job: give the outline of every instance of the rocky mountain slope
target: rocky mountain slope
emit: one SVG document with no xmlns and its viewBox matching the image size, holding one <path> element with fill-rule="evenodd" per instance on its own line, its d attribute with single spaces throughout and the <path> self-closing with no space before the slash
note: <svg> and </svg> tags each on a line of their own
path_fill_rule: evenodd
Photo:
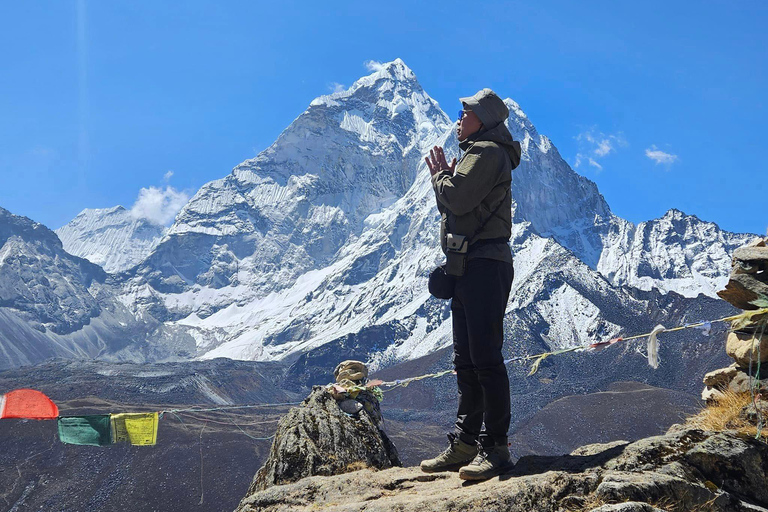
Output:
<svg viewBox="0 0 768 512">
<path fill-rule="evenodd" d="M 723 289 L 728 279 L 728 273 L 723 271 L 729 268 L 734 249 L 758 237 L 753 235 L 738 235 L 722 231 L 715 223 L 707 222 L 674 209 L 667 212 L 662 218 L 640 223 L 636 226 L 624 225 L 622 230 L 609 232 L 597 269 L 615 284 L 632 286 L 644 290 L 658 289 L 663 292 L 674 291 L 688 297 L 697 297 L 700 293 L 714 298 L 717 291 Z"/>
<path fill-rule="evenodd" d="M 233 357 L 238 359 L 295 361 L 314 350 L 348 345 L 376 369 L 420 357 L 450 344 L 450 323 L 446 303 L 431 298 L 425 289 L 428 272 L 443 259 L 437 243 L 437 212 L 422 155 L 434 144 L 444 145 L 449 156 L 459 154 L 451 120 L 419 84 L 413 72 L 399 58 L 353 84 L 347 91 L 319 97 L 260 155 L 237 166 L 228 176 L 204 185 L 182 210 L 165 235 L 136 266 L 108 280 L 101 293 L 130 317 L 119 321 L 141 327 L 122 334 L 123 342 L 145 347 L 139 358 Z M 594 184 L 571 169 L 548 138 L 540 134 L 519 106 L 508 98 L 510 131 L 522 143 L 523 161 L 513 176 L 514 222 L 512 242 L 517 271 L 507 317 L 516 328 L 508 337 L 519 349 L 536 350 L 569 346 L 637 330 L 638 320 L 666 294 L 713 296 L 728 272 L 729 252 L 752 236 L 723 232 L 714 225 L 672 210 L 662 218 L 635 226 L 613 214 Z M 155 236 L 127 223 L 124 209 L 85 212 L 61 233 L 75 251 L 94 254 L 118 268 L 141 257 L 122 250 L 127 246 L 149 252 Z M 16 280 L 21 270 L 5 265 L 0 281 Z M 104 345 L 109 335 L 86 335 L 83 327 L 74 333 Z M 0 314 L 26 307 L 13 301 L 0 303 Z M 79 287 L 70 291 L 69 303 L 88 301 Z M 48 353 L 63 353 L 46 347 L 24 361 L 40 360 Z M 17 245 L 4 254 L 23 255 L 24 248 Z M 642 298 L 627 287 L 649 291 Z M 21 360 L 3 355 L 9 366 Z M 712 311 L 700 311 L 701 318 L 711 317 Z"/>
<path fill-rule="evenodd" d="M 145 259 L 158 244 L 165 230 L 162 226 L 157 226 L 144 219 L 135 218 L 132 213 L 121 206 L 102 209 L 85 209 L 67 224 L 55 231 L 67 252 L 101 266 L 106 272 L 115 273 L 129 269 Z"/>
<path fill-rule="evenodd" d="M 446 310 L 426 294 L 426 275 L 442 258 L 437 246 L 436 211 L 422 155 L 434 144 L 446 145 L 449 155 L 459 151 L 450 121 L 401 60 L 397 60 L 355 83 L 349 90 L 316 99 L 265 152 L 235 168 L 231 175 L 204 186 L 181 212 L 166 238 L 125 283 L 122 301 L 195 337 L 200 357 L 222 356 L 249 359 L 294 359 L 306 351 L 353 335 L 370 338 L 367 357 L 374 366 L 423 355 L 449 343 Z M 729 252 L 751 236 L 721 232 L 716 226 L 673 211 L 661 219 L 635 226 L 613 215 L 593 183 L 572 171 L 549 140 L 538 132 L 516 102 L 506 100 L 511 112 L 509 128 L 523 146 L 523 162 L 514 175 L 513 189 L 515 225 L 512 246 L 516 256 L 516 280 L 509 313 L 545 295 L 554 297 L 537 305 L 555 346 L 616 334 L 641 308 L 621 287 L 628 285 L 664 293 L 672 290 L 690 297 L 713 294 L 727 273 Z M 610 322 L 605 312 L 613 308 L 617 322 Z"/>
<path fill-rule="evenodd" d="M 324 510 L 482 511 L 497 510 L 528 512 L 619 512 L 766 511 L 768 497 L 763 484 L 767 470 L 768 444 L 763 436 L 737 431 L 714 431 L 698 429 L 726 413 L 717 408 L 708 411 L 706 421 L 700 416 L 683 424 L 676 424 L 663 433 L 671 418 L 663 413 L 684 414 L 678 398 L 662 389 L 627 382 L 613 385 L 605 392 L 569 397 L 549 403 L 509 439 L 517 452 L 527 439 L 539 445 L 501 475 L 482 482 L 463 482 L 454 471 L 427 475 L 419 467 L 391 468 L 401 464 L 388 458 L 389 435 L 375 425 L 383 425 L 376 399 L 372 408 L 368 392 L 338 396 L 317 385 L 307 398 L 280 419 L 269 457 L 257 474 L 236 512 Z M 739 414 L 739 418 L 755 417 L 748 394 L 738 406 L 730 407 L 728 414 Z M 629 440 L 620 440 L 622 424 L 647 428 L 651 436 L 632 442 L 639 429 L 631 429 Z M 404 446 L 410 449 L 414 442 L 406 437 Z M 559 452 L 570 443 L 579 442 L 574 446 Z M 558 446 L 545 446 L 549 442 L 562 443 Z M 689 402 L 688 411 L 697 409 Z"/>
<path fill-rule="evenodd" d="M 139 319 L 116 299 L 107 275 L 102 268 L 88 261 L 68 254 L 56 234 L 40 224 L 0 208 L 0 369 L 34 363 L 51 357 L 92 358 L 108 355 L 115 358 L 141 359 L 158 355 L 155 351 L 161 344 L 148 351 L 137 347 L 146 347 L 146 336 L 157 327 L 156 322 L 145 322 Z"/>
<path fill-rule="evenodd" d="M 101 447 L 62 444 L 58 439 L 56 421 L 0 420 L 0 510 L 19 512 L 34 510 L 81 512 L 131 509 L 137 512 L 231 511 L 246 491 L 254 474 L 268 453 L 275 424 L 288 406 L 233 409 L 224 412 L 190 413 L 166 413 L 159 422 L 157 446 L 137 447 L 124 443 Z M 249 362 L 219 359 L 210 361 L 155 364 L 116 363 L 60 360 L 0 372 L 0 394 L 23 386 L 43 391 L 56 402 L 62 415 L 101 414 L 196 408 L 213 408 L 230 405 L 296 402 L 301 397 L 280 388 L 283 365 L 269 362 Z"/>
</svg>

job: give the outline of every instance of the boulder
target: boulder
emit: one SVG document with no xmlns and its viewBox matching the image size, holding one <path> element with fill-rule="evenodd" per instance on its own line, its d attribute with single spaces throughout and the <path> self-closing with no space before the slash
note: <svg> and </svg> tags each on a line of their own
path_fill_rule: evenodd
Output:
<svg viewBox="0 0 768 512">
<path fill-rule="evenodd" d="M 745 421 L 757 425 L 760 420 L 764 428 L 768 428 L 768 401 L 762 398 L 756 400 L 753 402 L 742 408 L 739 417 Z"/>
<path fill-rule="evenodd" d="M 611 502 L 632 501 L 644 501 L 652 503 L 673 502 L 678 510 L 692 510 L 696 507 L 706 503 L 712 503 L 712 510 L 730 510 L 727 506 L 730 502 L 729 496 L 716 496 L 704 485 L 692 485 L 688 479 L 655 471 L 636 472 L 632 471 L 611 471 L 606 473 L 596 492 L 597 497 L 602 500 Z"/>
<path fill-rule="evenodd" d="M 761 337 L 755 333 L 737 332 L 728 333 L 726 344 L 726 351 L 727 355 L 735 360 L 738 365 L 745 368 L 749 368 L 750 362 L 754 365 L 759 361 L 764 362 L 768 361 L 768 333 L 763 334 Z"/>
<path fill-rule="evenodd" d="M 757 383 L 757 379 L 754 377 L 750 377 L 745 371 L 739 371 L 735 377 L 730 382 L 727 389 L 732 392 L 737 393 L 750 393 Z"/>
<path fill-rule="evenodd" d="M 584 474 L 573 475 L 564 471 L 550 471 L 545 473 L 514 478 L 496 478 L 491 481 L 469 484 L 459 479 L 456 473 L 442 473 L 424 474 L 418 467 L 408 468 L 394 468 L 381 471 L 364 470 L 331 477 L 312 477 L 288 485 L 274 486 L 245 498 L 236 512 L 394 512 L 563 512 L 589 509 L 572 507 L 580 501 L 566 498 L 583 495 L 596 486 L 595 476 Z M 565 498 L 569 508 L 559 507 Z"/>
<path fill-rule="evenodd" d="M 710 404 L 723 398 L 726 391 L 737 393 L 750 393 L 757 379 L 749 376 L 749 355 L 744 353 L 749 351 L 751 336 L 739 335 L 742 339 L 737 339 L 737 333 L 731 333 L 728 339 L 729 355 L 734 356 L 734 354 L 740 356 L 736 363 L 726 368 L 722 368 L 706 374 L 703 380 L 706 386 L 701 395 L 702 400 Z M 766 345 L 761 350 L 760 356 L 764 364 L 766 360 L 765 354 L 768 350 L 768 336 L 764 336 L 762 344 Z M 755 349 L 753 365 L 753 371 L 756 372 L 757 352 Z M 768 365 L 761 372 L 762 376 L 768 375 Z M 746 362 L 742 367 L 736 365 L 744 362 L 746 356 Z M 765 386 L 761 381 L 761 389 Z"/>
<path fill-rule="evenodd" d="M 708 404 L 711 404 L 725 397 L 725 394 L 720 390 L 716 388 L 707 386 L 702 392 L 701 397 L 702 401 Z"/>
<path fill-rule="evenodd" d="M 747 247 L 738 248 L 734 251 L 733 258 L 734 260 L 749 261 L 747 262 L 758 261 L 768 261 L 768 247 Z"/>
<path fill-rule="evenodd" d="M 718 292 L 718 296 L 740 309 L 753 310 L 765 307 L 768 302 L 768 247 L 766 247 L 766 240 L 757 239 L 751 243 L 734 251 L 730 279 L 725 289 Z"/>
<path fill-rule="evenodd" d="M 703 383 L 708 387 L 720 389 L 720 390 L 725 389 L 732 379 L 737 375 L 738 371 L 736 364 L 734 364 L 728 367 L 715 370 L 706 374 L 703 379 Z"/>
<path fill-rule="evenodd" d="M 338 364 L 334 371 L 334 377 L 337 383 L 340 383 L 348 380 L 349 381 L 357 383 L 362 383 L 368 376 L 368 371 L 367 367 L 363 362 L 354 360 L 347 360 Z"/>
<path fill-rule="evenodd" d="M 768 458 L 766 458 L 766 444 L 761 440 L 734 432 L 718 432 L 709 436 L 686 452 L 683 457 L 685 462 L 700 472 L 708 482 L 714 483 L 716 487 L 760 505 L 768 505 L 768 488 L 765 484 L 768 477 Z"/>
<path fill-rule="evenodd" d="M 257 473 L 249 490 L 249 494 L 263 490 L 273 485 L 290 483 L 313 475 L 335 475 L 365 468 L 383 469 L 401 465 L 396 448 L 384 431 L 378 400 L 370 391 L 361 391 L 354 400 L 361 407 L 350 407 L 350 403 L 343 403 L 346 413 L 334 398 L 322 386 L 316 386 L 300 406 L 292 408 L 279 422 L 269 456 L 265 464 Z"/>
<path fill-rule="evenodd" d="M 725 289 L 717 292 L 718 296 L 740 309 L 747 310 L 753 310 L 760 309 L 760 300 L 764 301 L 768 300 L 768 284 L 756 278 L 756 274 L 738 273 L 740 274 L 732 274 L 728 283 Z"/>
</svg>

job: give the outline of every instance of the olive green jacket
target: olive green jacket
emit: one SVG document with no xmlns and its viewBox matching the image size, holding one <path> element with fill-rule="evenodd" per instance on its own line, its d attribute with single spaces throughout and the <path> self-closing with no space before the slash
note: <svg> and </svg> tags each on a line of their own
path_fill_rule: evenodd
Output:
<svg viewBox="0 0 768 512">
<path fill-rule="evenodd" d="M 464 152 L 453 173 L 446 170 L 432 176 L 432 183 L 436 196 L 438 209 L 441 214 L 441 246 L 444 253 L 446 249 L 445 237 L 447 232 L 473 237 L 472 243 L 485 239 L 509 239 L 511 235 L 511 171 L 520 163 L 521 151 L 519 142 L 514 141 L 505 124 L 501 123 L 493 129 L 479 132 L 458 144 Z M 467 259 L 488 258 L 512 263 L 512 256 L 507 244 L 488 244 L 474 248 L 470 245 Z M 477 232 L 485 220 L 489 219 L 481 230 Z M 491 213 L 501 204 L 496 213 Z"/>
</svg>

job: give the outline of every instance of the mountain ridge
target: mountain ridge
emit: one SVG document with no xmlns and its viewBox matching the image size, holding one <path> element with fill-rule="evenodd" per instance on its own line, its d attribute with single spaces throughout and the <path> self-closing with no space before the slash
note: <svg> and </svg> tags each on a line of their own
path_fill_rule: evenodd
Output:
<svg viewBox="0 0 768 512">
<path fill-rule="evenodd" d="M 68 223 L 55 231 L 62 242 L 64 249 L 69 253 L 86 259 L 100 266 L 110 273 L 125 271 L 139 263 L 148 256 L 164 235 L 165 229 L 146 220 L 138 218 L 122 206 L 119 205 L 111 208 L 93 209 L 86 208 Z"/>
<path fill-rule="evenodd" d="M 360 357 L 382 368 L 399 360 L 421 356 L 450 344 L 450 325 L 444 304 L 428 296 L 425 277 L 442 259 L 437 242 L 437 211 L 422 155 L 433 145 L 445 146 L 448 157 L 459 155 L 451 121 L 419 83 L 414 73 L 399 59 L 358 80 L 348 90 L 316 98 L 265 151 L 200 188 L 145 257 L 135 265 L 110 278 L 104 291 L 147 327 L 134 340 L 178 349 L 160 350 L 164 357 L 233 358 L 294 361 L 302 354 L 339 339 L 378 329 L 388 337 L 377 341 Z M 548 138 L 540 134 L 516 102 L 505 99 L 510 111 L 509 128 L 523 148 L 523 162 L 513 174 L 513 249 L 517 274 L 507 314 L 510 319 L 530 304 L 555 336 L 535 342 L 563 347 L 580 339 L 614 335 L 628 326 L 627 313 L 638 314 L 635 297 L 624 288 L 633 287 L 657 294 L 676 292 L 688 297 L 712 296 L 730 269 L 730 252 L 752 236 L 724 232 L 715 225 L 671 210 L 663 217 L 635 225 L 614 215 L 594 183 L 571 169 Z M 576 304 L 566 316 L 557 304 Z"/>
</svg>

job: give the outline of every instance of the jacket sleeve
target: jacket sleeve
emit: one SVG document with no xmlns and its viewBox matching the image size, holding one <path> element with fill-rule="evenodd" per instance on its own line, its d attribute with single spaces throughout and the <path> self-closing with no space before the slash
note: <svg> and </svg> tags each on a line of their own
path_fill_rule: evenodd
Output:
<svg viewBox="0 0 768 512">
<path fill-rule="evenodd" d="M 440 201 L 439 197 L 436 192 L 436 203 L 438 211 L 441 214 L 446 213 L 448 210 Z M 447 176 L 451 176 L 449 172 Z M 434 179 L 433 182 L 434 184 Z"/>
<path fill-rule="evenodd" d="M 459 216 L 470 212 L 480 204 L 498 182 L 500 169 L 502 164 L 500 160 L 502 149 L 489 145 L 474 144 L 464 156 L 452 176 L 449 171 L 443 171 L 434 175 L 431 180 L 438 202 L 443 205 L 454 214 Z"/>
</svg>

